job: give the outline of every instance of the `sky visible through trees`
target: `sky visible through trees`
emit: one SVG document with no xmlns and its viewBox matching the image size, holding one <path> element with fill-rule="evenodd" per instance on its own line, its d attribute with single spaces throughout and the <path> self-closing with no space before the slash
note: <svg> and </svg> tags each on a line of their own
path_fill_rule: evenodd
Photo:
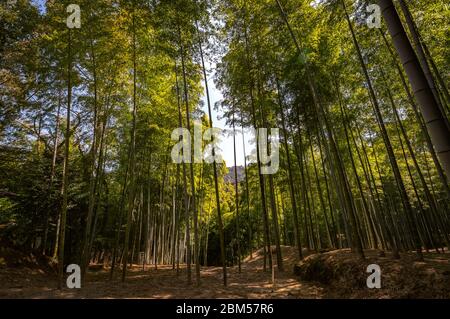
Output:
<svg viewBox="0 0 450 319">
<path fill-rule="evenodd" d="M 11 267 L 13 256 L 31 255 L 56 271 L 55 286 L 65 289 L 68 264 L 78 266 L 83 286 L 97 279 L 89 277 L 98 266 L 105 281 L 126 281 L 139 270 L 170 271 L 170 278 L 182 278 L 188 286 L 200 287 L 212 270 L 225 288 L 243 273 L 258 268 L 266 275 L 288 279 L 287 274 L 311 281 L 314 263 L 329 262 L 328 255 L 344 261 L 347 257 L 362 265 L 387 264 L 387 259 L 406 266 L 410 261 L 432 267 L 437 259 L 448 261 L 450 238 L 450 153 L 449 36 L 450 6 L 445 0 L 220 0 L 5 0 L 0 3 L 0 246 L 0 266 Z M 225 162 L 214 160 L 219 153 Z"/>
<path fill-rule="evenodd" d="M 213 115 L 215 122 L 215 127 L 220 128 L 224 131 L 221 137 L 220 142 L 218 146 L 222 151 L 221 153 L 228 167 L 232 167 L 234 162 L 233 157 L 233 143 L 232 138 L 230 135 L 231 127 L 226 124 L 226 120 L 224 120 L 220 108 L 219 110 L 213 109 Z M 221 93 L 215 86 L 213 79 L 215 65 L 208 61 L 207 64 L 207 68 L 210 75 L 209 79 L 210 87 L 211 100 L 213 104 L 214 104 L 222 99 Z M 45 5 L 46 0 L 33 0 L 32 3 L 44 14 L 46 10 Z M 244 160 L 242 152 L 237 152 L 237 163 L 240 167 L 244 165 Z M 249 150 L 252 146 L 250 138 L 245 138 L 246 146 Z M 242 149 L 242 143 L 243 143 L 241 139 L 236 139 L 237 149 Z M 206 97 L 203 97 L 203 102 L 206 109 Z"/>
</svg>

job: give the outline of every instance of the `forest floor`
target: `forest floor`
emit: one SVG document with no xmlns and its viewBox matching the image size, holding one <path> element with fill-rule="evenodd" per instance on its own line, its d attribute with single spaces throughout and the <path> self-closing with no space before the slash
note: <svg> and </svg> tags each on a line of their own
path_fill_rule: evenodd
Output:
<svg viewBox="0 0 450 319">
<path fill-rule="evenodd" d="M 42 267 L 31 267 L 31 261 L 20 267 L 6 267 L 0 255 L 0 298 L 175 298 L 179 299 L 202 298 L 252 298 L 256 299 L 275 298 L 443 298 L 450 298 L 450 253 L 425 253 L 425 262 L 416 262 L 414 254 L 402 254 L 402 260 L 393 260 L 389 254 L 385 257 L 379 257 L 377 251 L 366 251 L 367 261 L 361 261 L 347 249 L 309 255 L 299 264 L 295 248 L 284 246 L 282 250 L 285 272 L 275 271 L 275 284 L 272 283 L 272 273 L 263 271 L 263 254 L 261 250 L 253 252 L 253 258 L 247 257 L 242 263 L 242 270 L 240 274 L 237 267 L 228 267 L 228 287 L 224 288 L 222 284 L 222 267 L 201 267 L 201 287 L 188 286 L 184 268 L 178 273 L 169 266 L 161 265 L 155 270 L 154 266 L 147 266 L 144 271 L 141 266 L 135 265 L 129 270 L 125 284 L 120 281 L 120 270 L 112 281 L 108 281 L 109 273 L 107 268 L 89 272 L 86 282 L 82 289 L 70 289 L 56 290 L 57 282 L 55 274 Z M 369 263 L 378 263 L 382 270 L 382 289 L 369 289 L 365 286 L 367 275 L 366 268 Z M 195 275 L 193 266 L 193 280 Z M 275 253 L 272 259 L 276 260 Z"/>
</svg>

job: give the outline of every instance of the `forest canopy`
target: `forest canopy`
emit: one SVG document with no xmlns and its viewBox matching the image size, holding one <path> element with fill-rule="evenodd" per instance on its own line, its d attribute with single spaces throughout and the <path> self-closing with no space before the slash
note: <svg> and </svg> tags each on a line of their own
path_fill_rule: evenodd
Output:
<svg viewBox="0 0 450 319">
<path fill-rule="evenodd" d="M 189 283 L 201 281 L 201 267 L 222 266 L 223 284 L 227 285 L 227 267 L 240 267 L 244 258 L 260 247 L 264 252 L 264 270 L 283 269 L 282 246 L 293 246 L 300 261 L 306 252 L 321 252 L 349 247 L 362 260 L 369 249 L 398 258 L 405 252 L 415 251 L 419 260 L 427 251 L 443 252 L 450 247 L 450 133 L 449 118 L 450 8 L 445 0 L 351 0 L 88 0 L 4 1 L 0 2 L 0 244 L 46 256 L 57 264 L 61 284 L 66 264 L 79 264 L 84 275 L 92 262 L 108 266 L 111 276 L 120 271 L 124 281 L 131 265 L 170 265 L 178 271 L 184 271 Z M 173 163 L 171 152 L 178 140 L 172 138 L 173 129 L 184 128 L 194 136 L 194 122 L 201 123 L 201 133 L 215 126 L 218 113 L 233 136 L 234 163 Z M 253 156 L 243 140 L 250 129 L 279 128 L 279 167 L 275 174 L 263 174 L 258 137 Z M 209 89 L 213 86 L 221 92 L 221 98 L 215 101 Z M 237 164 L 236 153 L 243 154 L 245 163 Z M 203 147 L 210 141 L 200 140 Z"/>
</svg>

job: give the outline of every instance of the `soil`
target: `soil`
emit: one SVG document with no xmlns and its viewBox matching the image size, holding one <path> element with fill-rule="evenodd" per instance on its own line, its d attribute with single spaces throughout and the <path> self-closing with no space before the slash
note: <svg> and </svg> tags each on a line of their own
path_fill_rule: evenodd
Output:
<svg viewBox="0 0 450 319">
<path fill-rule="evenodd" d="M 36 264 L 17 265 L 12 267 L 0 259 L 0 298 L 156 298 L 160 299 L 171 298 L 181 299 L 206 298 L 249 298 L 256 299 L 279 298 L 362 298 L 450 298 L 448 293 L 450 273 L 450 254 L 425 254 L 425 261 L 420 263 L 414 261 L 414 254 L 402 254 L 402 260 L 393 260 L 389 254 L 385 257 L 378 257 L 378 251 L 366 251 L 367 261 L 361 261 L 347 249 L 309 255 L 304 251 L 305 258 L 302 262 L 298 261 L 296 248 L 283 246 L 282 250 L 285 272 L 280 272 L 274 267 L 275 282 L 272 282 L 272 272 L 263 270 L 264 261 L 262 249 L 254 252 L 252 256 L 243 260 L 241 273 L 237 267 L 228 267 L 228 286 L 224 288 L 222 282 L 222 267 L 201 267 L 201 286 L 188 285 L 184 267 L 177 272 L 169 265 L 158 265 L 157 270 L 151 265 L 147 265 L 144 271 L 141 266 L 135 265 L 128 271 L 125 284 L 121 282 L 121 272 L 117 271 L 113 279 L 109 280 L 109 270 L 95 264 L 88 273 L 82 289 L 57 289 L 57 280 L 55 272 L 51 268 Z M 382 282 L 385 288 L 372 290 L 360 285 L 370 275 L 364 271 L 369 263 L 378 263 L 382 270 Z M 310 278 L 304 277 L 307 272 Z"/>
<path fill-rule="evenodd" d="M 380 256 L 380 251 L 374 250 L 365 250 L 365 261 L 359 258 L 348 249 L 342 249 L 309 256 L 301 262 L 294 266 L 294 272 L 299 279 L 322 284 L 327 287 L 326 292 L 323 297 L 330 298 L 416 298 L 450 299 L 450 255 L 448 251 L 444 253 L 424 253 L 424 261 L 419 261 L 415 253 L 401 253 L 401 259 L 396 259 L 389 253 L 384 256 Z M 367 272 L 367 267 L 373 264 L 379 265 L 381 272 L 381 289 L 367 289 L 367 280 L 372 272 Z"/>
</svg>

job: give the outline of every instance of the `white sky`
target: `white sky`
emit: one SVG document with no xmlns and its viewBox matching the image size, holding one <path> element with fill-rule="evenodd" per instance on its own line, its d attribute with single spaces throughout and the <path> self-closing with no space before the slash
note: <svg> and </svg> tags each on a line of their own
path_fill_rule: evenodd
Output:
<svg viewBox="0 0 450 319">
<path fill-rule="evenodd" d="M 230 134 L 224 134 L 221 139 L 219 146 L 222 151 L 221 154 L 228 168 L 234 166 L 234 159 L 233 136 Z M 211 72 L 212 74 L 208 76 L 208 84 L 210 92 L 211 106 L 213 107 L 217 101 L 220 101 L 223 97 L 220 91 L 216 87 L 213 80 L 214 72 Z M 240 127 L 236 127 L 237 134 L 236 139 L 237 166 L 244 166 L 244 156 L 241 129 Z M 218 119 L 224 115 L 220 110 L 218 111 L 212 109 L 213 123 L 214 127 L 223 129 L 228 131 L 232 131 L 232 127 L 226 125 L 226 119 Z M 249 141 L 251 136 L 248 132 L 245 132 L 245 143 L 246 155 L 248 156 L 254 147 Z M 203 110 L 208 115 L 208 109 L 206 95 L 202 98 L 204 103 Z"/>
</svg>

